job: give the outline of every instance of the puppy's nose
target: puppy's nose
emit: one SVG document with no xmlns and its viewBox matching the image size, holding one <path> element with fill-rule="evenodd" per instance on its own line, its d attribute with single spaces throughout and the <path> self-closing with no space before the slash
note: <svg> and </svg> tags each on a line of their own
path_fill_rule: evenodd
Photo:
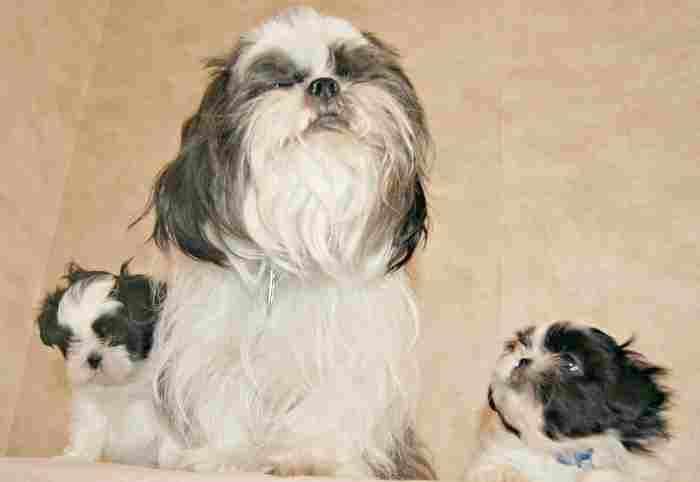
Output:
<svg viewBox="0 0 700 482">
<path fill-rule="evenodd" d="M 333 78 L 327 77 L 323 77 L 313 80 L 309 85 L 307 91 L 310 96 L 319 98 L 323 100 L 327 100 L 336 96 L 340 90 L 340 86 Z"/>
<path fill-rule="evenodd" d="M 88 356 L 87 361 L 88 365 L 93 369 L 94 369 L 98 368 L 102 360 L 102 355 L 101 355 L 97 353 L 92 353 Z"/>
<path fill-rule="evenodd" d="M 532 360 L 528 358 L 523 358 L 519 360 L 517 367 L 522 369 L 527 367 L 528 366 L 532 363 Z"/>
</svg>

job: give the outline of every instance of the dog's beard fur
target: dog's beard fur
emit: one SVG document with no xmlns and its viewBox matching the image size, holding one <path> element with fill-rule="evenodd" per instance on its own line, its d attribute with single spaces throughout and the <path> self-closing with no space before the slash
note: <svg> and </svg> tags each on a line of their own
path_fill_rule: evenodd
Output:
<svg viewBox="0 0 700 482">
<path fill-rule="evenodd" d="M 467 474 L 468 481 L 489 480 L 497 473 L 515 470 L 523 480 L 554 481 L 560 482 L 580 480 L 584 471 L 555 461 L 557 456 L 570 457 L 577 452 L 593 449 L 591 480 L 640 481 L 665 481 L 668 474 L 667 468 L 654 452 L 669 436 L 666 412 L 669 406 L 670 392 L 660 384 L 660 379 L 666 372 L 663 368 L 650 364 L 639 354 L 629 349 L 631 341 L 619 345 L 608 335 L 597 329 L 568 322 L 556 322 L 522 330 L 508 343 L 494 371 L 488 397 L 492 412 L 484 414 L 481 430 L 482 450 Z"/>
<path fill-rule="evenodd" d="M 170 254 L 169 291 L 156 337 L 157 399 L 185 446 L 191 449 L 178 463 L 204 469 L 226 467 L 294 474 L 435 478 L 414 434 L 417 379 L 413 349 L 419 320 L 404 266 L 427 230 L 423 178 L 430 140 L 421 108 L 411 84 L 398 65 L 396 53 L 369 34 L 361 34 L 344 21 L 320 16 L 311 9 L 296 9 L 274 19 L 242 39 L 232 54 L 209 62 L 214 74 L 198 111 L 183 127 L 181 153 L 157 178 L 150 207 L 157 212 L 153 238 L 164 251 L 174 244 L 179 250 Z M 308 82 L 319 77 L 336 78 L 341 92 L 326 103 L 308 94 Z M 270 294 L 272 273 L 280 278 Z"/>
</svg>

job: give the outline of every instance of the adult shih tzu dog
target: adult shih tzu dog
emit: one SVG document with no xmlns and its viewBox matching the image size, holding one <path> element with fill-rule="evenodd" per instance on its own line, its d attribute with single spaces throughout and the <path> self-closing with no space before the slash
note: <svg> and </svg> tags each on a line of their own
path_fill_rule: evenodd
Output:
<svg viewBox="0 0 700 482">
<path fill-rule="evenodd" d="M 666 416 L 670 394 L 659 382 L 667 371 L 645 360 L 642 355 L 630 349 L 631 340 L 619 345 L 613 338 L 596 328 L 565 322 L 556 322 L 538 327 L 530 327 L 520 331 L 507 344 L 494 372 L 488 394 L 489 412 L 483 417 L 480 436 L 481 450 L 465 478 L 471 482 L 500 480 L 538 482 L 597 481 L 614 482 L 667 481 L 667 469 L 654 450 L 670 436 Z"/>
<path fill-rule="evenodd" d="M 96 461 L 103 458 L 116 462 L 141 465 L 156 465 L 158 456 L 159 426 L 152 401 L 152 381 L 145 366 L 152 344 L 154 328 L 157 322 L 157 305 L 166 293 L 163 286 L 153 282 L 146 276 L 128 273 L 128 262 L 123 264 L 119 276 L 105 271 L 88 271 L 73 263 L 69 264 L 65 277 L 67 284 L 48 294 L 43 301 L 37 320 L 42 342 L 48 346 L 57 347 L 65 358 L 68 378 L 72 393 L 70 440 L 62 458 L 87 461 Z"/>
<path fill-rule="evenodd" d="M 212 77 L 197 111 L 183 126 L 179 155 L 158 174 L 148 211 L 156 214 L 153 238 L 169 260 L 168 292 L 156 338 L 157 402 L 185 450 L 162 464 L 201 470 L 261 471 L 282 475 L 294 474 L 394 478 L 434 478 L 434 473 L 415 434 L 417 390 L 414 350 L 419 316 L 405 266 L 426 233 L 425 167 L 432 143 L 421 104 L 393 49 L 342 19 L 324 16 L 307 7 L 286 11 L 243 36 L 231 52 L 208 62 Z"/>
</svg>

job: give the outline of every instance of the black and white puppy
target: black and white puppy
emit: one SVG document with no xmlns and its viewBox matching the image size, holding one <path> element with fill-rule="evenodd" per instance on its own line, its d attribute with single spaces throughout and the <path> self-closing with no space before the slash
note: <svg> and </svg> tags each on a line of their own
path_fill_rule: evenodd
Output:
<svg viewBox="0 0 700 482">
<path fill-rule="evenodd" d="M 154 347 L 159 405 L 186 450 L 175 465 L 200 470 L 267 471 L 271 473 L 394 478 L 434 478 L 434 473 L 415 435 L 417 390 L 415 345 L 419 315 L 405 266 L 427 233 L 427 207 L 424 189 L 431 139 L 420 101 L 393 48 L 345 20 L 320 14 L 309 7 L 286 11 L 243 35 L 231 52 L 210 61 L 211 78 L 197 112 L 184 123 L 180 151 L 156 179 L 150 206 L 155 215 L 154 240 L 169 255 L 168 292 Z"/>
<path fill-rule="evenodd" d="M 630 349 L 631 340 L 622 344 L 598 329 L 566 322 L 557 322 L 537 327 L 532 326 L 517 332 L 514 338 L 507 342 L 494 372 L 488 394 L 489 410 L 482 421 L 480 437 L 482 449 L 466 477 L 470 481 L 506 480 L 536 482 L 601 481 L 612 482 L 667 481 L 667 469 L 654 452 L 659 444 L 670 437 L 666 415 L 671 393 L 659 383 L 666 370 L 646 361 L 642 355 Z"/>
<path fill-rule="evenodd" d="M 158 318 L 158 306 L 165 294 L 164 286 L 143 275 L 129 273 L 127 261 L 117 276 L 105 271 L 88 271 L 73 263 L 68 264 L 66 276 L 67 286 L 59 287 L 44 298 L 37 320 L 42 342 L 48 346 L 59 348 L 66 361 L 67 376 L 72 390 L 72 417 L 70 427 L 70 440 L 63 457 L 94 462 L 103 457 L 115 462 L 143 465 L 153 465 L 157 462 L 158 425 L 151 397 L 152 380 L 145 365 L 151 349 L 154 329 Z"/>
</svg>

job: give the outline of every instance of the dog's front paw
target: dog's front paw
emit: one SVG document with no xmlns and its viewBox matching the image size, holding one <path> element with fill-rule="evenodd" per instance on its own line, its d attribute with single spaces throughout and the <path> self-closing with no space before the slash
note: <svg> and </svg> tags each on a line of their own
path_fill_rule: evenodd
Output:
<svg viewBox="0 0 700 482">
<path fill-rule="evenodd" d="M 177 468 L 197 472 L 239 472 L 238 468 L 234 465 L 232 461 L 223 454 L 215 450 L 202 448 L 198 449 L 192 449 L 184 450 L 179 454 L 179 458 L 176 464 Z"/>
<path fill-rule="evenodd" d="M 245 474 L 246 473 L 255 473 L 259 475 L 263 475 L 264 471 L 255 470 L 241 458 L 237 452 L 232 450 L 205 448 L 183 450 L 180 454 L 176 465 L 180 469 L 195 472 L 220 472 Z"/>
<path fill-rule="evenodd" d="M 591 470 L 593 471 L 582 472 L 577 478 L 577 482 L 626 482 L 629 480 L 621 472 L 614 470 Z"/>
</svg>

